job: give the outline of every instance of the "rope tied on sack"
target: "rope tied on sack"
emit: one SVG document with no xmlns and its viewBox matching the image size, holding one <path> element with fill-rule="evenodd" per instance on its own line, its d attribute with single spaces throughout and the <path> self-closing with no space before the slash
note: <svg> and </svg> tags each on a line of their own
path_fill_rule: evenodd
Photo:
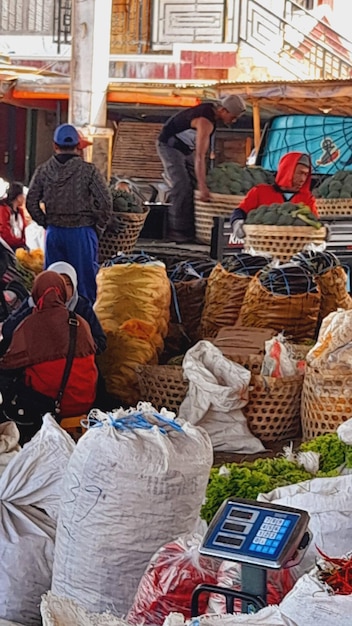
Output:
<svg viewBox="0 0 352 626">
<path fill-rule="evenodd" d="M 139 402 L 136 408 L 124 409 L 119 409 L 115 411 L 104 413 L 94 408 L 89 414 L 87 418 L 81 421 L 81 425 L 87 429 L 100 427 L 107 425 L 121 431 L 131 431 L 139 429 L 150 430 L 157 426 L 161 434 L 167 435 L 171 429 L 180 432 L 184 432 L 182 426 L 174 420 L 176 414 L 166 409 L 162 408 L 160 412 L 156 411 L 154 407 L 149 402 Z"/>
</svg>

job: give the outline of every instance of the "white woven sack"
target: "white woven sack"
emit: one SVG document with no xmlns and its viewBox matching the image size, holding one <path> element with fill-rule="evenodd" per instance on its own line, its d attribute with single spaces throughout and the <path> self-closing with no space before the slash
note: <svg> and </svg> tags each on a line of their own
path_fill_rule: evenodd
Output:
<svg viewBox="0 0 352 626">
<path fill-rule="evenodd" d="M 35 436 L 12 460 L 7 466 L 0 480 L 0 618 L 17 622 L 30 626 L 41 625 L 40 604 L 41 595 L 50 589 L 54 550 L 55 531 L 56 523 L 55 518 L 58 508 L 58 501 L 62 478 L 69 457 L 74 447 L 73 442 L 48 414 L 41 429 Z"/>
<path fill-rule="evenodd" d="M 188 392 L 179 409 L 179 416 L 205 429 L 210 436 L 214 450 L 250 453 L 257 453 L 264 450 L 263 444 L 249 430 L 245 416 L 240 409 L 248 403 L 251 373 L 244 367 L 224 357 L 221 350 L 208 341 L 201 340 L 186 352 L 182 365 L 185 379 L 189 381 Z"/>
<path fill-rule="evenodd" d="M 351 547 L 352 525 L 352 482 L 351 475 L 326 478 L 317 478 L 289 486 L 278 488 L 267 494 L 259 494 L 258 501 L 268 502 L 300 509 L 307 511 L 310 517 L 309 528 L 314 535 L 301 563 L 291 570 L 296 579 L 312 569 L 318 555 L 316 545 L 327 555 L 335 557 L 350 551 Z"/>
<path fill-rule="evenodd" d="M 316 577 L 316 568 L 308 574 L 303 575 L 296 583 L 294 587 L 286 596 L 280 604 L 279 608 L 282 613 L 287 619 L 291 618 L 297 626 L 351 626 L 352 600 L 352 595 L 345 595 L 333 594 L 328 590 L 327 586 L 318 581 Z"/>
<path fill-rule="evenodd" d="M 182 432 L 168 429 L 167 434 L 162 434 L 156 425 L 150 429 L 120 430 L 108 424 L 98 428 L 91 428 L 80 440 L 70 461 L 64 483 L 62 502 L 58 524 L 52 590 L 54 594 L 73 599 L 90 612 L 110 611 L 117 616 L 124 616 L 130 608 L 140 580 L 149 561 L 158 548 L 181 535 L 192 531 L 196 523 L 205 494 L 213 457 L 210 439 L 203 430 L 182 422 Z"/>
<path fill-rule="evenodd" d="M 20 434 L 18 428 L 14 422 L 5 422 L 0 424 L 0 476 L 1 476 L 6 467 L 13 457 L 17 455 L 20 449 L 19 442 Z"/>
<path fill-rule="evenodd" d="M 237 624 L 242 624 L 248 626 L 297 626 L 296 623 L 284 617 L 281 613 L 279 607 L 275 606 L 269 606 L 260 610 L 254 614 L 225 614 L 221 615 L 213 614 L 208 614 L 188 620 L 184 620 L 183 615 L 176 613 L 171 613 L 165 620 L 163 626 L 237 626 Z"/>
<path fill-rule="evenodd" d="M 110 613 L 96 614 L 89 613 L 72 600 L 56 596 L 49 592 L 42 597 L 42 601 L 40 606 L 43 626 L 128 626 L 127 622 L 118 618 Z M 0 626 L 2 625 L 0 620 Z"/>
</svg>

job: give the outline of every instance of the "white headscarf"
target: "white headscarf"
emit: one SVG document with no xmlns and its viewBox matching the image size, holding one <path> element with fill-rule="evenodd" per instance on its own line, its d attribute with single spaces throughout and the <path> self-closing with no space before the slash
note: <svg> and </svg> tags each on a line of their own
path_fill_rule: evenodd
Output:
<svg viewBox="0 0 352 626">
<path fill-rule="evenodd" d="M 69 301 L 66 304 L 67 309 L 73 312 L 77 304 L 78 298 L 78 293 L 77 286 L 78 282 L 75 268 L 70 264 L 64 261 L 60 261 L 52 264 L 45 269 L 55 272 L 59 274 L 64 274 L 70 277 L 73 287 L 73 294 Z"/>
</svg>

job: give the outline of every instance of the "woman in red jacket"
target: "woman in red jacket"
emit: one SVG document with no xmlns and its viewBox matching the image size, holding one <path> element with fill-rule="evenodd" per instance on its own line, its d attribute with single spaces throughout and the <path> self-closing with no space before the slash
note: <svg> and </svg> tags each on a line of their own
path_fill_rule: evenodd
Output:
<svg viewBox="0 0 352 626">
<path fill-rule="evenodd" d="M 6 197 L 0 200 L 0 235 L 10 247 L 14 250 L 22 247 L 26 247 L 25 234 L 25 216 L 22 208 L 25 202 L 25 197 L 23 191 L 23 185 L 18 182 L 14 182 L 9 185 Z"/>
<path fill-rule="evenodd" d="M 21 322 L 15 330 L 9 348 L 0 360 L 0 372 L 6 375 L 6 371 L 22 370 L 26 386 L 53 399 L 57 398 L 62 379 L 69 347 L 69 312 L 66 306 L 67 296 L 67 288 L 62 275 L 47 270 L 38 275 L 33 283 L 32 296 L 35 306 L 29 316 Z M 60 418 L 87 413 L 95 401 L 98 372 L 95 363 L 95 344 L 88 324 L 81 316 L 75 315 L 78 323 L 74 355 L 70 371 L 61 402 Z M 38 429 L 42 420 L 37 420 Z"/>
<path fill-rule="evenodd" d="M 297 152 L 290 152 L 283 156 L 280 160 L 277 171 L 274 184 L 260 184 L 252 188 L 233 212 L 231 216 L 231 223 L 233 227 L 233 233 L 234 237 L 240 238 L 244 237 L 243 225 L 249 212 L 257 208 L 262 205 L 269 205 L 275 203 L 291 202 L 296 204 L 303 203 L 308 206 L 317 217 L 318 215 L 315 199 L 310 190 L 312 169 L 311 164 L 311 160 L 308 154 Z"/>
</svg>

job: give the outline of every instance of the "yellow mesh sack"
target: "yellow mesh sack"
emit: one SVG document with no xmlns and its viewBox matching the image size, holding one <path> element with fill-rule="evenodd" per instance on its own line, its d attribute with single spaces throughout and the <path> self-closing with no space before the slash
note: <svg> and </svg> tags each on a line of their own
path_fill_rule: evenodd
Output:
<svg viewBox="0 0 352 626">
<path fill-rule="evenodd" d="M 97 358 L 108 391 L 131 405 L 138 399 L 138 388 L 135 370 L 137 366 L 158 361 L 158 355 L 163 349 L 164 339 L 167 335 L 170 311 L 171 290 L 165 267 L 161 262 L 143 264 L 120 264 L 100 268 L 97 277 L 97 298 L 94 309 L 107 336 L 107 350 Z"/>
</svg>

